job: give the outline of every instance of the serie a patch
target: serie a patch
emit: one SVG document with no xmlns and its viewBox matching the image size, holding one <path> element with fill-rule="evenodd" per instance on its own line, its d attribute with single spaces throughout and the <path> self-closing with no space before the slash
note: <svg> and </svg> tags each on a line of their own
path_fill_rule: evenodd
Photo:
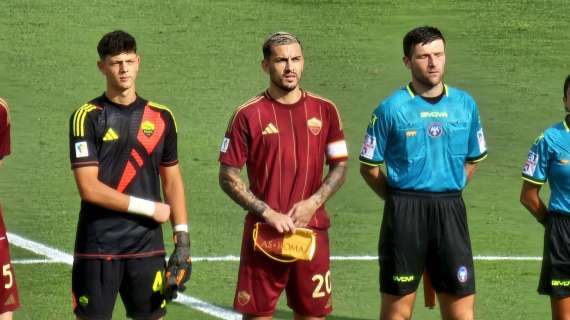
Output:
<svg viewBox="0 0 570 320">
<path fill-rule="evenodd" d="M 220 150 L 222 153 L 226 153 L 229 146 L 230 140 L 229 138 L 225 137 L 224 138 L 221 145 Z"/>
<path fill-rule="evenodd" d="M 483 130 L 482 128 L 477 131 L 477 136 L 479 148 L 480 153 L 482 153 L 486 151 L 487 150 L 486 141 L 484 135 Z"/>
<path fill-rule="evenodd" d="M 364 140 L 361 150 L 360 155 L 365 158 L 373 160 L 374 153 L 376 146 L 376 139 L 373 135 L 366 134 Z"/>
<path fill-rule="evenodd" d="M 89 152 L 88 148 L 87 143 L 86 141 L 80 141 L 75 143 L 75 152 L 76 158 L 82 158 L 87 157 L 89 156 Z"/>
<path fill-rule="evenodd" d="M 529 151 L 527 160 L 523 168 L 523 173 L 528 176 L 533 176 L 535 172 L 537 164 L 539 160 L 539 155 L 533 151 Z"/>
</svg>

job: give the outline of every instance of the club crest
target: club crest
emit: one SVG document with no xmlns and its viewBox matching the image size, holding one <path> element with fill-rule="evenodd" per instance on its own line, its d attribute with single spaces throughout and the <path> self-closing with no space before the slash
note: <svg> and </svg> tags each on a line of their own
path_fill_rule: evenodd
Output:
<svg viewBox="0 0 570 320">
<path fill-rule="evenodd" d="M 443 132 L 443 128 L 442 123 L 431 123 L 428 128 L 428 135 L 433 138 L 435 138 L 441 136 Z"/>
<path fill-rule="evenodd" d="M 238 294 L 238 303 L 243 306 L 249 303 L 251 297 L 249 293 L 245 291 L 240 291 Z"/>
<path fill-rule="evenodd" d="M 155 126 L 153 122 L 146 120 L 141 124 L 141 129 L 146 136 L 148 137 L 152 136 L 155 130 Z"/>
<path fill-rule="evenodd" d="M 309 129 L 314 135 L 318 135 L 320 132 L 322 127 L 322 123 L 319 119 L 315 118 L 312 118 L 308 120 L 307 123 Z"/>
</svg>

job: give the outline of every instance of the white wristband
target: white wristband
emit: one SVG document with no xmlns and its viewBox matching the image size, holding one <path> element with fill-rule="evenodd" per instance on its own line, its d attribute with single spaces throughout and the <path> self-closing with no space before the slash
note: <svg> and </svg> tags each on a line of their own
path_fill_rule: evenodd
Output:
<svg viewBox="0 0 570 320">
<path fill-rule="evenodd" d="M 188 225 L 186 224 L 178 224 L 174 226 L 174 231 L 176 232 L 181 231 L 189 233 L 188 232 Z"/>
<path fill-rule="evenodd" d="M 153 217 L 155 210 L 155 202 L 135 197 L 131 196 L 130 195 L 129 201 L 129 205 L 127 210 L 130 214 L 131 213 L 137 214 L 149 217 Z"/>
</svg>

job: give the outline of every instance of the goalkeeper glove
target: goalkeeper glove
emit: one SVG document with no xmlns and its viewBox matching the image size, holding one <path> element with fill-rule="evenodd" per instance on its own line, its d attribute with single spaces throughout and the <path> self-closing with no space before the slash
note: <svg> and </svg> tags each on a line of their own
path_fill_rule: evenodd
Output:
<svg viewBox="0 0 570 320">
<path fill-rule="evenodd" d="M 190 256 L 190 241 L 188 232 L 182 231 L 176 231 L 174 234 L 175 249 L 168 261 L 166 272 L 166 287 L 165 296 L 168 301 L 175 299 L 177 296 L 177 292 L 183 292 L 186 288 L 185 284 L 190 278 L 192 268 L 192 264 Z"/>
</svg>

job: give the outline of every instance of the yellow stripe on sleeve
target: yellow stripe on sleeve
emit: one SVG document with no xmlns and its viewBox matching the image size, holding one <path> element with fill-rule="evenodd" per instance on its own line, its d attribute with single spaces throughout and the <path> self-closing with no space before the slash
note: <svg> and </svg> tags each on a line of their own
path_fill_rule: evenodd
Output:
<svg viewBox="0 0 570 320">
<path fill-rule="evenodd" d="M 158 103 L 149 101 L 149 105 L 152 107 L 163 110 L 166 110 L 171 116 L 173 120 L 175 128 L 175 131 L 178 132 L 177 129 L 177 125 L 176 120 L 172 111 L 167 106 L 159 104 Z"/>
<path fill-rule="evenodd" d="M 73 117 L 73 135 L 77 137 L 82 137 L 85 135 L 85 131 L 84 127 L 86 115 L 91 111 L 97 108 L 96 107 L 96 106 L 90 104 L 86 104 L 79 108 L 78 108 Z"/>
</svg>

